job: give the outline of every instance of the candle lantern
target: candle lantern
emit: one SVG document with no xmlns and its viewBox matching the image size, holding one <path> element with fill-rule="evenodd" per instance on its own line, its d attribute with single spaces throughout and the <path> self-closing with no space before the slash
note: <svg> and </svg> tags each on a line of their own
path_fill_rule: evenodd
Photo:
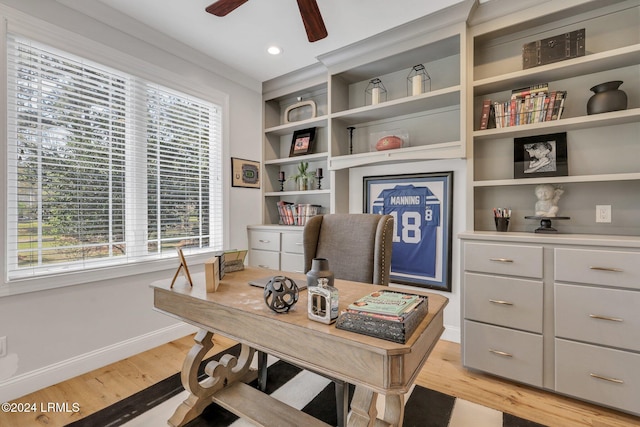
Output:
<svg viewBox="0 0 640 427">
<path fill-rule="evenodd" d="M 373 78 L 369 83 L 365 91 L 365 105 L 376 105 L 387 100 L 387 93 L 386 89 L 379 78 Z"/>
<path fill-rule="evenodd" d="M 407 96 L 413 96 L 428 92 L 431 90 L 431 79 L 428 73 L 425 68 L 423 64 L 413 66 L 407 78 Z"/>
</svg>

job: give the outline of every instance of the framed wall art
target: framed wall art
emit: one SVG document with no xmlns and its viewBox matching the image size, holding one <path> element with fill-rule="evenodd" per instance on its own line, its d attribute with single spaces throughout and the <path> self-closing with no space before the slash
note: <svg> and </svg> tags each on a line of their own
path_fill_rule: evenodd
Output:
<svg viewBox="0 0 640 427">
<path fill-rule="evenodd" d="M 567 176 L 568 172 L 567 143 L 567 133 L 560 133 L 518 138 L 514 138 L 514 178 L 525 178 Z"/>
<path fill-rule="evenodd" d="M 394 217 L 394 230 L 390 280 L 393 282 L 451 292 L 452 201 L 453 172 L 440 172 L 402 175 L 363 177 L 364 202 L 363 211 L 367 213 L 388 214 Z"/>
<path fill-rule="evenodd" d="M 310 128 L 308 129 L 299 130 L 294 132 L 290 149 L 289 157 L 310 154 L 313 152 L 313 145 L 314 147 L 316 128 Z"/>
<path fill-rule="evenodd" d="M 232 187 L 260 188 L 260 162 L 231 157 L 232 165 Z"/>
</svg>

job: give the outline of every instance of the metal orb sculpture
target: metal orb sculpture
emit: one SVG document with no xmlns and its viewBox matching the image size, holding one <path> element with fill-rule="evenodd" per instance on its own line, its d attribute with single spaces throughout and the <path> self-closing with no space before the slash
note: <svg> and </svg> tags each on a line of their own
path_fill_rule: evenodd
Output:
<svg viewBox="0 0 640 427">
<path fill-rule="evenodd" d="M 299 296 L 299 290 L 297 284 L 290 278 L 283 276 L 274 276 L 267 284 L 264 289 L 264 298 L 265 302 L 269 308 L 277 313 L 286 313 L 297 303 Z"/>
</svg>

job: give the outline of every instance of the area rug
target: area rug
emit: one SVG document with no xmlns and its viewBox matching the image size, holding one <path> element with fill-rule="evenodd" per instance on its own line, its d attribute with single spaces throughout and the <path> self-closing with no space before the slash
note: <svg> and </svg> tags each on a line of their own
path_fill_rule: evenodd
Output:
<svg viewBox="0 0 640 427">
<path fill-rule="evenodd" d="M 544 427 L 539 424 L 516 417 L 426 388 L 415 386 L 406 397 L 404 427 Z M 178 373 L 136 394 L 87 417 L 68 425 L 70 427 L 118 427 L 139 427 L 167 425 L 166 421 L 180 402 L 186 398 L 187 394 L 181 384 Z M 337 425 L 334 384 L 325 378 L 282 361 L 269 358 L 268 381 L 266 393 L 331 425 Z M 187 427 L 242 427 L 252 425 L 213 403 L 199 417 L 189 423 Z M 229 350 L 234 354 L 239 355 L 239 345 Z M 203 362 L 203 367 L 208 360 L 219 360 L 217 355 Z M 350 388 L 350 399 L 353 393 L 353 387 Z M 200 377 L 205 375 L 201 368 Z M 379 412 L 384 410 L 379 407 Z"/>
</svg>

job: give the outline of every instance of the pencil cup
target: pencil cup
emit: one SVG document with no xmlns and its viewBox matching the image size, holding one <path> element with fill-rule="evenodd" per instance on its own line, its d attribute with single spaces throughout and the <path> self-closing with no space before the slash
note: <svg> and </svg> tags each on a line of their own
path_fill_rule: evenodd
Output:
<svg viewBox="0 0 640 427">
<path fill-rule="evenodd" d="M 508 231 L 509 223 L 509 218 L 501 217 L 495 217 L 494 220 L 495 220 L 496 230 L 499 232 L 504 232 Z"/>
</svg>

